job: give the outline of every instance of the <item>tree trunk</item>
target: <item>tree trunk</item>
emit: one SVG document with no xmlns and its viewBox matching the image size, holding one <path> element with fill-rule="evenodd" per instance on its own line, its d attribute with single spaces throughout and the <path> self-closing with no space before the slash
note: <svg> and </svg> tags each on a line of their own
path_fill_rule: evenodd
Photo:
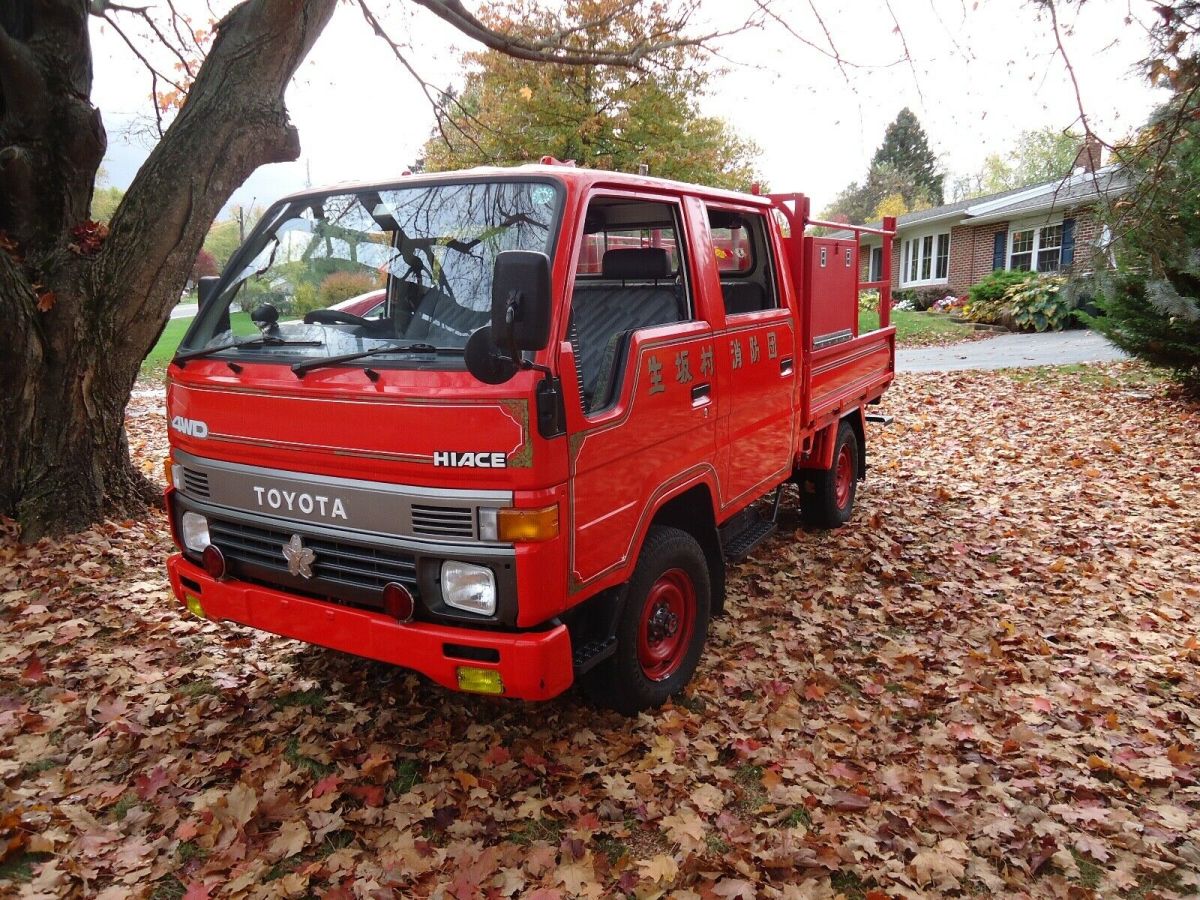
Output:
<svg viewBox="0 0 1200 900">
<path fill-rule="evenodd" d="M 246 0 L 218 25 L 216 38 L 181 110 L 138 174 L 114 215 L 107 238 L 87 225 L 92 186 L 106 144 L 99 113 L 90 103 L 91 73 L 86 0 L 33 0 L 0 6 L 0 323 L 0 513 L 17 519 L 26 539 L 78 529 L 107 515 L 131 513 L 153 499 L 157 491 L 130 465 L 123 416 L 141 362 L 162 332 L 211 223 L 230 195 L 260 164 L 298 158 L 300 142 L 283 106 L 284 89 L 332 14 L 336 0 Z"/>
</svg>

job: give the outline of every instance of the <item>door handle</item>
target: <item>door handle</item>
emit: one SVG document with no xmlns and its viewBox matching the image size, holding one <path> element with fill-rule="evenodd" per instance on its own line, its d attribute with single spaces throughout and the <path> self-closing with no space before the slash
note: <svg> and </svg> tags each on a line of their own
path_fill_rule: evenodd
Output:
<svg viewBox="0 0 1200 900">
<path fill-rule="evenodd" d="M 711 387 L 710 383 L 703 383 L 694 386 L 691 390 L 692 404 L 693 408 L 697 408 L 711 402 Z"/>
<path fill-rule="evenodd" d="M 785 357 L 780 360 L 780 370 L 781 378 L 792 374 L 793 370 L 793 357 Z"/>
</svg>

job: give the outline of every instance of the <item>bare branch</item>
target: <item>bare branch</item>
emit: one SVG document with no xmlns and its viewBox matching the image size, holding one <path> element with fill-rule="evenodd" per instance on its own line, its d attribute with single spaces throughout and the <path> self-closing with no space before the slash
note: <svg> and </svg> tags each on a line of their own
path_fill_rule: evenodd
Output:
<svg viewBox="0 0 1200 900">
<path fill-rule="evenodd" d="M 437 88 L 421 76 L 405 55 L 400 46 L 388 33 L 368 5 L 366 0 L 356 0 L 364 18 L 377 36 L 385 42 L 396 58 L 415 80 L 425 96 L 434 114 L 436 127 L 444 142 L 453 149 L 454 145 L 446 131 L 447 122 L 461 135 L 482 152 L 480 145 L 463 129 L 447 117 L 445 106 L 447 102 L 453 104 L 457 111 L 472 122 L 487 130 L 491 130 L 453 97 L 447 92 Z"/>
<path fill-rule="evenodd" d="M 925 103 L 919 80 L 912 57 L 911 53 L 907 44 L 903 29 L 895 13 L 890 0 L 884 0 L 887 9 L 893 21 L 895 33 L 899 36 L 904 52 L 904 57 L 907 61 L 914 80 L 914 86 L 923 105 Z"/>
<path fill-rule="evenodd" d="M 552 62 L 570 65 L 603 65 L 627 68 L 641 68 L 645 62 L 669 50 L 687 47 L 703 47 L 711 42 L 743 30 L 716 31 L 691 37 L 680 37 L 663 40 L 642 40 L 627 48 L 620 50 L 581 51 L 563 46 L 553 46 L 500 32 L 486 25 L 466 9 L 459 0 L 412 0 L 417 4 L 429 10 L 467 36 L 488 48 L 516 58 L 534 62 Z"/>
<path fill-rule="evenodd" d="M 129 36 L 125 32 L 117 21 L 106 15 L 102 17 L 116 32 L 141 63 L 154 77 L 159 78 L 171 85 L 180 92 L 186 92 L 185 87 L 157 69 Z M 152 97 L 156 111 L 158 108 L 158 99 L 156 94 Z"/>
</svg>

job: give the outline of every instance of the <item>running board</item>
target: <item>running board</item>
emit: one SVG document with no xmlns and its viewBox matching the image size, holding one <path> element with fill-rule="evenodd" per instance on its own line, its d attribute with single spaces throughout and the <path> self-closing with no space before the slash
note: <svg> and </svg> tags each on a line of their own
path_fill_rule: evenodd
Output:
<svg viewBox="0 0 1200 900">
<path fill-rule="evenodd" d="M 886 426 L 890 425 L 893 421 L 894 416 L 882 414 L 868 414 L 864 417 L 868 423 L 879 424 Z"/>
<path fill-rule="evenodd" d="M 747 522 L 729 538 L 725 536 L 725 529 L 722 529 L 722 549 L 725 556 L 729 561 L 734 562 L 742 560 L 772 535 L 776 530 L 776 524 L 770 520 L 761 519 L 756 515 L 749 518 Z"/>
<path fill-rule="evenodd" d="M 616 651 L 617 639 L 614 635 L 603 639 L 591 641 L 573 650 L 573 668 L 576 676 L 585 673 L 610 656 Z"/>
</svg>

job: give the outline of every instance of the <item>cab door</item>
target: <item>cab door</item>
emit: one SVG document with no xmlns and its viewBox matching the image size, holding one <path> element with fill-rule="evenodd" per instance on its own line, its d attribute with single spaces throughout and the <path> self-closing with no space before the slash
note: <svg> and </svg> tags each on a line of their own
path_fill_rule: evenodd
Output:
<svg viewBox="0 0 1200 900">
<path fill-rule="evenodd" d="M 728 204 L 706 204 L 712 254 L 709 278 L 718 282 L 723 321 L 714 338 L 722 387 L 717 459 L 721 482 L 723 512 L 732 513 L 790 475 L 792 465 L 797 365 L 794 315 L 785 303 L 770 242 L 765 211 Z"/>
<path fill-rule="evenodd" d="M 570 452 L 569 526 L 571 535 L 570 588 L 573 593 L 599 581 L 623 579 L 638 555 L 637 541 L 658 498 L 694 481 L 715 481 L 712 461 L 716 444 L 715 351 L 712 326 L 698 304 L 693 254 L 695 222 L 689 223 L 679 198 L 613 191 L 593 194 L 589 200 L 583 234 L 578 237 L 567 332 L 560 354 Z"/>
</svg>

